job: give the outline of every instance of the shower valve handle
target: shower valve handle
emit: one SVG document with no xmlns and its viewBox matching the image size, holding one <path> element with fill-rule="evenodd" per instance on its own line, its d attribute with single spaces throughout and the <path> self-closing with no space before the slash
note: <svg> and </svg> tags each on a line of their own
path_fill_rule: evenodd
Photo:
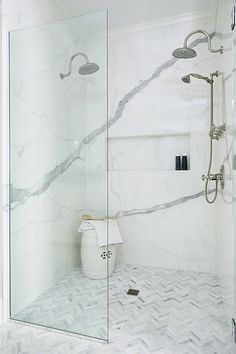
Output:
<svg viewBox="0 0 236 354">
<path fill-rule="evenodd" d="M 211 174 L 204 176 L 206 175 L 202 175 L 202 179 L 203 181 L 206 180 L 218 181 L 223 179 L 223 177 L 222 173 L 219 173 L 215 174 Z"/>
<path fill-rule="evenodd" d="M 223 124 L 219 126 L 212 125 L 211 129 L 209 133 L 210 137 L 213 139 L 220 140 L 224 135 L 225 130 L 226 132 L 226 124 Z"/>
</svg>

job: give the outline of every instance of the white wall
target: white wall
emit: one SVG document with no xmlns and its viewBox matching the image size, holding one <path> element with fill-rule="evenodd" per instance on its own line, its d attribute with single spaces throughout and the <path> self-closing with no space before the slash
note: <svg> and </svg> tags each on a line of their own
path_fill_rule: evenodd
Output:
<svg viewBox="0 0 236 354">
<path fill-rule="evenodd" d="M 222 163 L 224 165 L 226 174 L 225 187 L 218 199 L 217 212 L 217 227 L 216 270 L 220 280 L 221 290 L 225 306 L 229 320 L 233 317 L 233 284 L 234 262 L 235 255 L 234 252 L 233 216 L 232 183 L 233 172 L 232 159 L 232 125 L 234 124 L 232 120 L 232 95 L 233 81 L 232 70 L 233 66 L 232 57 L 232 42 L 231 19 L 232 0 L 220 0 L 218 10 L 216 25 L 216 31 L 222 33 L 224 37 L 218 40 L 218 45 L 224 45 L 225 51 L 223 55 L 216 58 L 217 66 L 220 73 L 219 81 L 217 79 L 217 93 L 216 108 L 215 112 L 217 116 L 217 124 L 227 123 L 227 130 L 225 136 L 220 142 L 216 142 L 215 145 L 217 152 L 216 156 L 218 164 L 217 168 L 218 172 Z"/>
<path fill-rule="evenodd" d="M 0 324 L 2 321 L 2 309 L 3 289 L 3 232 L 2 217 L 2 213 L 0 213 Z M 1 40 L 0 51 L 0 82 L 2 82 L 2 7 L 0 2 L 0 36 Z M 2 86 L 0 83 L 0 110 L 1 114 L 0 115 L 1 119 L 0 128 L 0 137 L 2 137 Z M 0 188 L 0 200 L 2 200 L 2 188 Z M 0 185 L 2 185 L 2 172 L 0 175 Z M 2 138 L 1 140 L 1 147 L 2 145 Z M 0 158 L 1 163 L 2 163 L 2 159 Z"/>
<path fill-rule="evenodd" d="M 125 0 L 101 0 L 97 1 L 93 0 L 69 0 L 65 1 L 57 0 L 58 5 L 67 15 L 91 13 L 108 9 L 109 13 L 109 28 L 111 29 L 138 24 L 146 22 L 161 20 L 168 17 L 177 16 L 187 13 L 201 13 L 210 14 L 214 13 L 217 5 L 217 0 L 180 0 L 176 1 L 168 0 L 163 1 L 161 0 L 137 0 Z"/>
</svg>

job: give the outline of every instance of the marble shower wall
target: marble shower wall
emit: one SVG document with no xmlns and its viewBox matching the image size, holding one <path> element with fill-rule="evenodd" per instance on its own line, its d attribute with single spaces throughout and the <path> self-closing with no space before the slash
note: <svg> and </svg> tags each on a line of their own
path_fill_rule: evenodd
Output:
<svg viewBox="0 0 236 354">
<path fill-rule="evenodd" d="M 197 59 L 189 60 L 175 60 L 171 54 L 175 48 L 181 46 L 185 36 L 194 29 L 203 28 L 212 33 L 214 23 L 213 19 L 184 17 L 112 31 L 109 36 L 109 115 L 110 119 L 120 116 L 116 123 L 110 127 L 108 135 L 109 159 L 109 214 L 118 216 L 124 243 L 120 250 L 119 260 L 123 263 L 208 272 L 215 272 L 215 254 L 216 250 L 215 233 L 216 207 L 207 205 L 202 195 L 204 187 L 200 176 L 206 172 L 208 160 L 209 98 L 209 86 L 203 81 L 193 79 L 189 86 L 181 82 L 181 77 L 191 72 L 195 72 L 208 75 L 215 70 L 214 58 L 210 55 L 204 42 L 193 37 L 193 43 L 198 53 Z M 186 171 L 175 171 L 175 156 L 179 153 L 188 153 L 190 170 Z M 122 107 L 122 115 L 118 110 Z"/>
<path fill-rule="evenodd" d="M 233 206 L 232 191 L 233 184 L 235 184 L 235 175 L 232 160 L 233 126 L 235 127 L 235 123 L 232 118 L 232 109 L 233 81 L 235 68 L 234 68 L 232 55 L 233 33 L 231 29 L 231 20 L 232 0 L 220 0 L 219 2 L 216 26 L 216 31 L 222 34 L 221 38 L 217 38 L 218 45 L 223 45 L 225 49 L 224 55 L 220 56 L 216 58 L 217 66 L 220 73 L 219 78 L 217 81 L 216 114 L 217 124 L 221 124 L 225 123 L 227 128 L 224 138 L 220 141 L 215 143 L 216 150 L 217 170 L 219 171 L 221 164 L 224 164 L 226 178 L 225 181 L 225 187 L 217 201 L 217 209 L 216 258 L 216 271 L 219 277 L 220 281 L 221 292 L 229 320 L 235 317 L 233 306 L 233 285 L 235 276 L 234 271 L 235 264 L 234 235 L 235 222 L 233 218 L 235 206 Z"/>
<path fill-rule="evenodd" d="M 2 321 L 2 308 L 3 288 L 3 240 L 3 216 L 1 212 L 0 221 L 0 270 L 0 325 Z M 2 39 L 2 2 L 0 2 L 0 35 Z M 0 79 L 2 83 L 2 48 L 1 46 L 0 53 L 0 68 L 1 66 L 0 73 Z M 1 85 L 0 92 L 1 92 L 0 97 L 0 104 L 1 118 L 1 122 L 2 120 L 2 87 Z M 0 190 L 0 197 L 2 201 L 2 187 Z M 1 176 L 0 181 L 0 185 L 2 185 L 2 173 Z M 0 125 L 0 130 L 2 136 L 2 125 Z M 0 156 L 0 160 L 1 162 L 1 158 Z M 2 143 L 2 138 L 1 141 Z"/>
</svg>

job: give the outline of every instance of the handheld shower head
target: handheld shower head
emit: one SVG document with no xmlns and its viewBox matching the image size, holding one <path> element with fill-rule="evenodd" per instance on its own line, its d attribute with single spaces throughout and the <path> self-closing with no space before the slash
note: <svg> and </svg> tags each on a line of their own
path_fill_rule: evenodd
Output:
<svg viewBox="0 0 236 354">
<path fill-rule="evenodd" d="M 191 81 L 191 76 L 198 79 L 204 80 L 208 83 L 210 84 L 212 83 L 212 79 L 209 78 L 205 76 L 200 75 L 200 74 L 191 73 L 187 75 L 182 77 L 183 78 L 181 78 L 184 83 L 190 83 Z"/>
<path fill-rule="evenodd" d="M 95 63 L 93 63 L 89 62 L 87 55 L 83 53 L 76 53 L 70 58 L 69 65 L 69 69 L 67 73 L 66 74 L 60 73 L 60 78 L 63 79 L 71 74 L 72 70 L 72 63 L 75 57 L 76 58 L 77 56 L 81 56 L 85 58 L 86 63 L 80 66 L 79 69 L 79 73 L 82 75 L 87 75 L 92 74 L 99 70 L 99 66 Z"/>
<path fill-rule="evenodd" d="M 191 81 L 190 75 L 185 75 L 187 76 L 184 76 L 181 78 L 184 83 L 190 83 Z"/>
<path fill-rule="evenodd" d="M 219 49 L 213 49 L 211 46 L 211 40 L 210 36 L 206 31 L 202 30 L 197 30 L 190 32 L 186 37 L 184 41 L 183 47 L 175 49 L 172 54 L 174 57 L 184 59 L 188 59 L 196 57 L 197 54 L 196 51 L 191 48 L 187 45 L 188 39 L 193 35 L 197 33 L 199 33 L 204 34 L 207 39 L 208 43 L 208 48 L 210 52 L 215 53 L 219 53 L 223 54 L 224 49 L 222 45 Z"/>
</svg>

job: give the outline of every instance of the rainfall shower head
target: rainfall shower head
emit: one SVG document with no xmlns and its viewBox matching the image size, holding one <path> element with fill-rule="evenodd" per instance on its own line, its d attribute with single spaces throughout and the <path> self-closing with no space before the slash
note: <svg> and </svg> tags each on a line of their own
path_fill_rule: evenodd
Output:
<svg viewBox="0 0 236 354">
<path fill-rule="evenodd" d="M 210 84 L 212 83 L 212 79 L 209 78 L 205 76 L 200 75 L 200 74 L 191 73 L 187 75 L 182 77 L 183 78 L 181 78 L 184 83 L 190 83 L 191 81 L 191 76 L 196 78 L 199 79 L 204 80 Z"/>
<path fill-rule="evenodd" d="M 60 78 L 63 79 L 71 74 L 72 70 L 72 62 L 77 56 L 81 56 L 85 58 L 86 63 L 80 66 L 78 72 L 82 75 L 89 75 L 94 73 L 99 70 L 99 66 L 95 63 L 93 63 L 89 62 L 87 55 L 83 53 L 76 53 L 70 58 L 69 65 L 69 69 L 67 73 L 66 74 L 60 73 Z"/>
<path fill-rule="evenodd" d="M 206 31 L 202 30 L 196 30 L 191 32 L 186 36 L 186 37 L 184 41 L 183 47 L 175 49 L 172 54 L 175 58 L 184 59 L 188 59 L 196 57 L 197 54 L 195 50 L 191 48 L 187 45 L 188 39 L 193 35 L 197 33 L 199 33 L 204 34 L 207 39 L 208 43 L 208 48 L 210 52 L 215 53 L 220 53 L 222 54 L 224 50 L 222 45 L 219 49 L 213 49 L 211 46 L 211 40 L 210 36 Z"/>
<path fill-rule="evenodd" d="M 186 47 L 179 48 L 175 49 L 173 53 L 172 54 L 174 57 L 182 59 L 188 59 L 196 57 L 196 51 L 186 46 Z"/>
<path fill-rule="evenodd" d="M 81 65 L 79 69 L 79 73 L 82 75 L 87 75 L 92 74 L 99 70 L 99 66 L 95 63 L 88 63 Z"/>
</svg>

